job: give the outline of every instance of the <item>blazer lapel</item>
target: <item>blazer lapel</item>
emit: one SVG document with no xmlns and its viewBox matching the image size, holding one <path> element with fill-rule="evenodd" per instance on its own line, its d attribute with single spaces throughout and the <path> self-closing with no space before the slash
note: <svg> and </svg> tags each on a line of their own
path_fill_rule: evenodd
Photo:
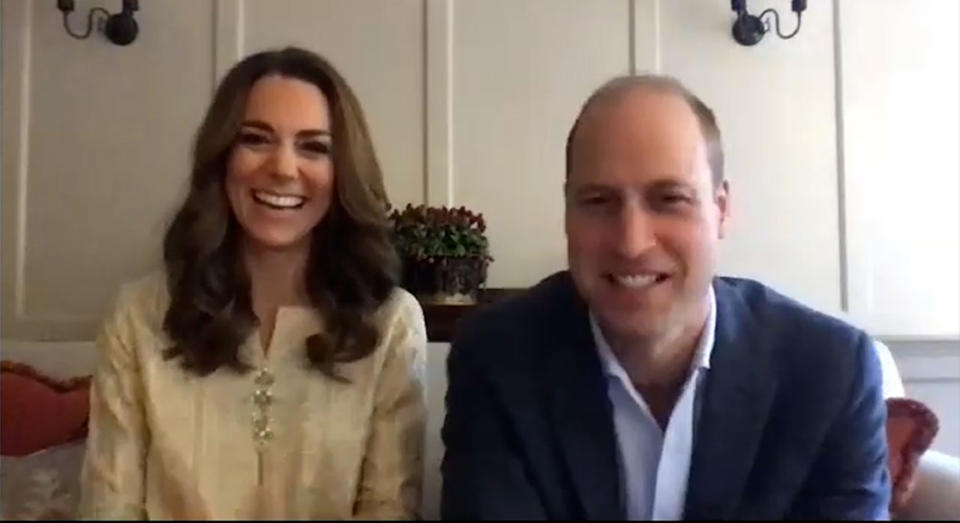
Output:
<svg viewBox="0 0 960 523">
<path fill-rule="evenodd" d="M 721 280 L 715 280 L 717 304 L 717 321 L 715 343 L 696 431 L 684 515 L 685 519 L 725 519 L 735 517 L 735 510 L 742 498 L 744 486 L 753 464 L 764 429 L 776 387 L 776 377 L 769 338 L 760 325 L 756 324 L 751 312 L 736 290 Z"/>
<path fill-rule="evenodd" d="M 568 288 L 556 303 L 559 314 L 553 317 L 563 320 L 549 326 L 551 330 L 550 352 L 554 355 L 548 367 L 551 379 L 547 380 L 553 397 L 552 414 L 563 456 L 587 519 L 622 519 L 626 516 L 623 507 L 619 474 L 618 453 L 612 415 L 612 408 L 607 395 L 607 387 L 590 332 L 586 308 L 575 295 L 572 283 L 567 279 Z"/>
</svg>

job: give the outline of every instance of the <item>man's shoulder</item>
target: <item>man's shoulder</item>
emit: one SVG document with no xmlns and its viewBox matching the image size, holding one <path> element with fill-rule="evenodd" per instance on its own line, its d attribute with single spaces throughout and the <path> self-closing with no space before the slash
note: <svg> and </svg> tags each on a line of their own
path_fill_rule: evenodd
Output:
<svg viewBox="0 0 960 523">
<path fill-rule="evenodd" d="M 755 333 L 766 341 L 765 345 L 773 347 L 784 362 L 802 360 L 808 364 L 821 365 L 841 359 L 846 360 L 857 357 L 856 352 L 861 349 L 869 338 L 862 330 L 837 317 L 815 309 L 764 284 L 751 279 L 731 277 L 716 277 L 714 284 L 719 310 L 745 316 L 736 320 L 741 323 L 747 323 L 753 327 Z"/>
<path fill-rule="evenodd" d="M 790 326 L 802 326 L 816 331 L 859 332 L 857 328 L 841 319 L 815 309 L 760 282 L 746 278 L 724 276 L 715 278 L 714 287 L 719 300 L 739 300 L 756 319 L 778 323 L 782 322 Z"/>
<path fill-rule="evenodd" d="M 526 319 L 556 313 L 558 305 L 568 309 L 576 304 L 580 299 L 568 272 L 562 271 L 548 276 L 535 285 L 525 290 L 500 301 L 490 304 L 479 311 L 478 317 L 483 316 L 489 318 L 522 316 Z"/>
<path fill-rule="evenodd" d="M 567 327 L 571 319 L 581 317 L 586 322 L 585 309 L 568 274 L 564 271 L 553 274 L 527 290 L 500 301 L 482 306 L 463 319 L 458 326 L 454 343 L 455 347 L 482 345 L 485 352 L 510 351 L 520 345 L 532 350 L 546 338 Z"/>
<path fill-rule="evenodd" d="M 838 318 L 814 309 L 759 282 L 735 278 L 717 278 L 714 282 L 718 308 L 717 327 L 729 329 L 732 323 L 741 328 L 742 335 L 727 336 L 725 351 L 730 354 L 723 369 L 736 375 L 741 369 L 752 368 L 747 374 L 758 371 L 765 376 L 761 381 L 775 383 L 777 392 L 773 408 L 791 413 L 793 422 L 803 425 L 831 422 L 847 404 L 852 395 L 882 385 L 882 377 L 871 339 L 864 331 Z M 728 317 L 723 321 L 724 310 Z"/>
</svg>

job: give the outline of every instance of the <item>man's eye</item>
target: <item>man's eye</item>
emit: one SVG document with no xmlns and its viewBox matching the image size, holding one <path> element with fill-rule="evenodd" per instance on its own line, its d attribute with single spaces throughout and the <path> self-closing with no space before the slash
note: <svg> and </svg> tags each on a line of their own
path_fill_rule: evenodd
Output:
<svg viewBox="0 0 960 523">
<path fill-rule="evenodd" d="M 682 194 L 666 194 L 661 197 L 662 202 L 670 205 L 687 203 L 693 200 L 689 197 Z"/>
<path fill-rule="evenodd" d="M 687 197 L 680 195 L 667 195 L 663 197 L 665 202 L 672 203 L 676 203 L 688 201 Z"/>
<path fill-rule="evenodd" d="M 601 206 L 606 204 L 610 202 L 609 198 L 602 196 L 592 196 L 582 199 L 581 201 L 584 205 L 593 207 L 597 206 Z"/>
</svg>

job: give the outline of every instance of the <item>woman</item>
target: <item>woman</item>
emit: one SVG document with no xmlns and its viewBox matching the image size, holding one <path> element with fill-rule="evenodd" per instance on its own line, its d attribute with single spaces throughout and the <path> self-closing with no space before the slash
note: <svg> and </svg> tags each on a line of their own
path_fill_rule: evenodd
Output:
<svg viewBox="0 0 960 523">
<path fill-rule="evenodd" d="M 83 475 L 82 516 L 93 518 L 206 519 L 307 518 L 416 518 L 420 499 L 425 411 L 422 384 L 426 341 L 422 312 L 414 298 L 397 286 L 398 261 L 389 240 L 382 177 L 359 104 L 342 77 L 323 59 L 305 50 L 289 48 L 252 55 L 235 66 L 221 83 L 196 138 L 189 194 L 164 239 L 165 271 L 123 288 L 98 337 L 99 362 L 91 395 L 90 433 Z"/>
</svg>

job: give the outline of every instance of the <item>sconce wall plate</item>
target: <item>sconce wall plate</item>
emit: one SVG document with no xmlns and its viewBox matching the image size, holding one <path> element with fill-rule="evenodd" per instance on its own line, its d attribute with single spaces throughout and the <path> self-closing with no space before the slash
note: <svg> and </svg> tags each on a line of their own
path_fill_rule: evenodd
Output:
<svg viewBox="0 0 960 523">
<path fill-rule="evenodd" d="M 102 18 L 96 26 L 110 42 L 120 46 L 130 45 L 136 38 L 140 29 L 134 17 L 134 13 L 139 9 L 139 0 L 122 0 L 122 10 L 118 13 L 112 14 L 102 7 L 92 7 L 88 13 L 86 30 L 82 33 L 75 33 L 69 26 L 69 16 L 75 9 L 75 0 L 57 0 L 57 7 L 63 14 L 63 24 L 66 31 L 69 35 L 77 39 L 87 39 L 94 29 L 94 17 L 98 14 L 107 19 L 104 24 Z"/>
<path fill-rule="evenodd" d="M 758 16 L 749 13 L 747 7 L 747 0 L 731 0 L 731 8 L 737 15 L 732 28 L 732 36 L 737 43 L 746 46 L 753 46 L 760 42 L 765 34 L 770 31 L 769 22 L 764 22 L 764 18 L 770 15 L 774 18 L 776 34 L 783 39 L 790 39 L 797 35 L 801 27 L 802 13 L 806 8 L 806 0 L 791 0 L 791 10 L 797 14 L 797 26 L 793 32 L 786 35 L 781 32 L 779 12 L 772 8 L 766 9 Z"/>
<path fill-rule="evenodd" d="M 738 17 L 734 23 L 732 30 L 733 38 L 740 44 L 746 46 L 753 46 L 760 42 L 766 31 L 764 24 L 758 16 L 745 14 Z"/>
<path fill-rule="evenodd" d="M 112 42 L 117 45 L 123 46 L 128 45 L 134 41 L 138 35 L 139 29 L 137 22 L 132 15 L 127 15 L 120 13 L 109 16 L 104 29 L 104 35 Z"/>
</svg>

